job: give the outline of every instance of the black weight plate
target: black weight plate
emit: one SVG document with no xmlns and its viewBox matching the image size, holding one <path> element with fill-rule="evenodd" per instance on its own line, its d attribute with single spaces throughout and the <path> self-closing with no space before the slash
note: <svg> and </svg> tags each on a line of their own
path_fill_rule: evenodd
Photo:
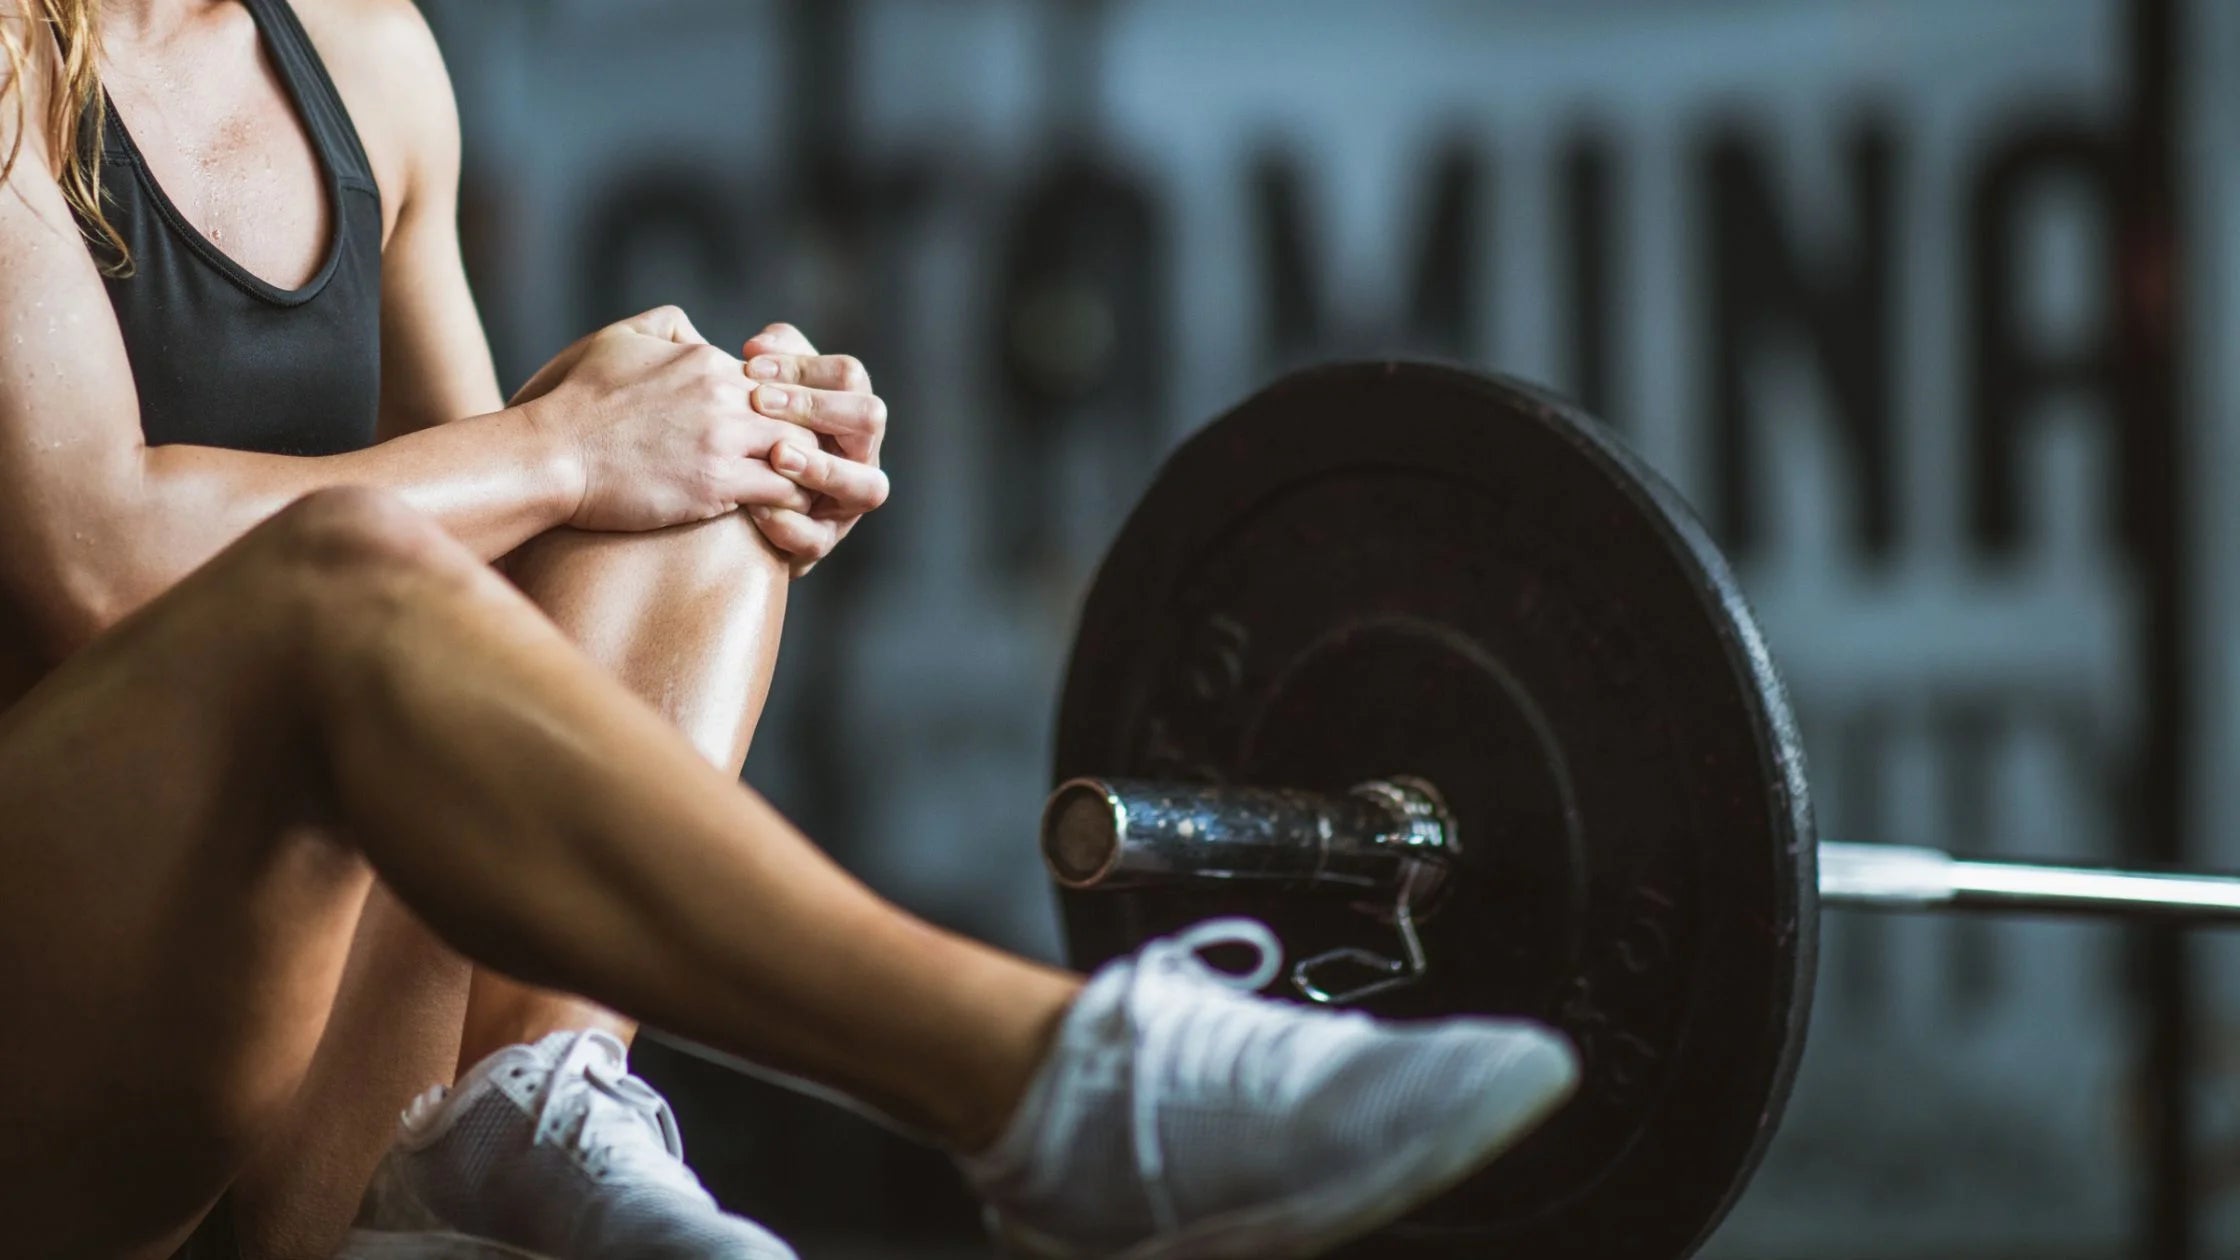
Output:
<svg viewBox="0 0 2240 1260">
<path fill-rule="evenodd" d="M 1208 427 L 1170 458 L 1108 555 L 1086 605 L 1057 725 L 1056 780 L 1093 775 L 1341 790 L 1375 776 L 1412 773 L 1438 785 L 1457 815 L 1465 860 L 1424 929 L 1432 970 L 1426 982 L 1365 1004 L 1392 1018 L 1476 1011 L 1533 1016 L 1566 1030 L 1584 1055 L 1583 1085 L 1563 1113 L 1481 1173 L 1349 1255 L 1668 1258 L 1692 1252 L 1724 1215 L 1759 1160 L 1788 1094 L 1809 1013 L 1816 939 L 1814 836 L 1798 740 L 1781 686 L 1732 574 L 1680 498 L 1597 423 L 1562 401 L 1512 381 L 1424 365 L 1363 363 L 1289 376 Z M 1241 913 L 1269 921 L 1297 957 L 1342 943 L 1393 952 L 1391 929 L 1337 897 L 1237 888 L 1061 893 L 1070 956 L 1085 969 L 1209 914 Z"/>
</svg>

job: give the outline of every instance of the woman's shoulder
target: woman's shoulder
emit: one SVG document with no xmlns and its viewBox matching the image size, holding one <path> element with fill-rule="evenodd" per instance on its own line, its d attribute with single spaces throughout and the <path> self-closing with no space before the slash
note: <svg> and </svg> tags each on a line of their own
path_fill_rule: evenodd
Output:
<svg viewBox="0 0 2240 1260">
<path fill-rule="evenodd" d="M 458 126 L 450 80 L 434 35 L 413 0 L 291 0 L 297 14 L 344 102 L 371 163 L 390 222 L 416 182 L 446 164 L 456 171 Z"/>
<path fill-rule="evenodd" d="M 290 0 L 291 5 L 325 55 L 329 35 L 350 41 L 378 45 L 367 50 L 390 56 L 401 55 L 415 58 L 434 55 L 435 43 L 430 29 L 415 0 Z"/>
</svg>

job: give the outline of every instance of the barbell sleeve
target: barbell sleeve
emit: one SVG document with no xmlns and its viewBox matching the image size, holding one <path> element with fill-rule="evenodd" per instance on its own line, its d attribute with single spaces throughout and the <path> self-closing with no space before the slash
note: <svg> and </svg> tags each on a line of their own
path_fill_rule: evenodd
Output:
<svg viewBox="0 0 2240 1260">
<path fill-rule="evenodd" d="M 1412 864 L 1443 864 L 1457 845 L 1451 820 L 1430 786 L 1408 779 L 1376 780 L 1342 794 L 1081 777 L 1059 786 L 1045 806 L 1041 830 L 1045 863 L 1056 882 L 1073 889 L 1109 888 L 1210 881 L 1275 882 L 1389 896 L 1399 889 Z"/>
<path fill-rule="evenodd" d="M 2155 918 L 2198 923 L 2240 923 L 2240 877 L 2194 873 L 2168 873 L 1958 857 L 1940 850 L 1911 846 L 1828 842 L 1819 845 L 1819 889 L 1824 904 L 1857 908 L 2023 914 L 2036 913 L 2130 919 Z"/>
</svg>

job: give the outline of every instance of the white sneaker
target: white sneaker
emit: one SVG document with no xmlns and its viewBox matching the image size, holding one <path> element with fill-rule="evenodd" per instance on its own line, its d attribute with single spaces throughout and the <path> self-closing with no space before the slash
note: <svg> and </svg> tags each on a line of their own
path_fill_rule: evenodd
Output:
<svg viewBox="0 0 2240 1260">
<path fill-rule="evenodd" d="M 1567 1097 L 1578 1079 L 1575 1057 L 1562 1037 L 1529 1023 L 1471 1017 L 1400 1025 L 1252 996 L 1280 969 L 1281 947 L 1265 925 L 1225 918 L 1155 942 L 1097 972 L 1065 1017 L 1050 1055 L 1007 1132 L 987 1154 L 960 1162 L 987 1204 L 991 1226 L 1011 1248 L 1038 1257 L 1180 1260 L 1184 1258 L 1312 1256 L 1378 1227 L 1455 1184 L 1523 1137 Z M 1228 942 L 1253 946 L 1261 962 L 1250 975 L 1230 976 L 1203 963 L 1197 951 Z"/>
<path fill-rule="evenodd" d="M 723 1212 L 682 1160 L 681 1140 L 672 1112 L 656 1090 L 627 1072 L 624 1047 L 608 1032 L 555 1032 L 534 1045 L 510 1046 L 484 1059 L 448 1090 L 438 1085 L 414 1101 L 402 1118 L 400 1137 L 374 1175 L 354 1229 L 337 1260 L 373 1260 L 377 1257 L 526 1256 L 563 1260 L 794 1260 L 796 1253 L 759 1225 Z"/>
</svg>

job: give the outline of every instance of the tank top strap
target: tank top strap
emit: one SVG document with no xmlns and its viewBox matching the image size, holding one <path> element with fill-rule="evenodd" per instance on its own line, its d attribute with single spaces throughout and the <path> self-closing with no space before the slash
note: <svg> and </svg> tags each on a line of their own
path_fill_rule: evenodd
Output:
<svg viewBox="0 0 2240 1260">
<path fill-rule="evenodd" d="M 321 159 L 340 181 L 378 191 L 369 162 L 353 122 L 318 53 L 287 0 L 241 0 L 254 18 L 320 153 Z"/>
</svg>

